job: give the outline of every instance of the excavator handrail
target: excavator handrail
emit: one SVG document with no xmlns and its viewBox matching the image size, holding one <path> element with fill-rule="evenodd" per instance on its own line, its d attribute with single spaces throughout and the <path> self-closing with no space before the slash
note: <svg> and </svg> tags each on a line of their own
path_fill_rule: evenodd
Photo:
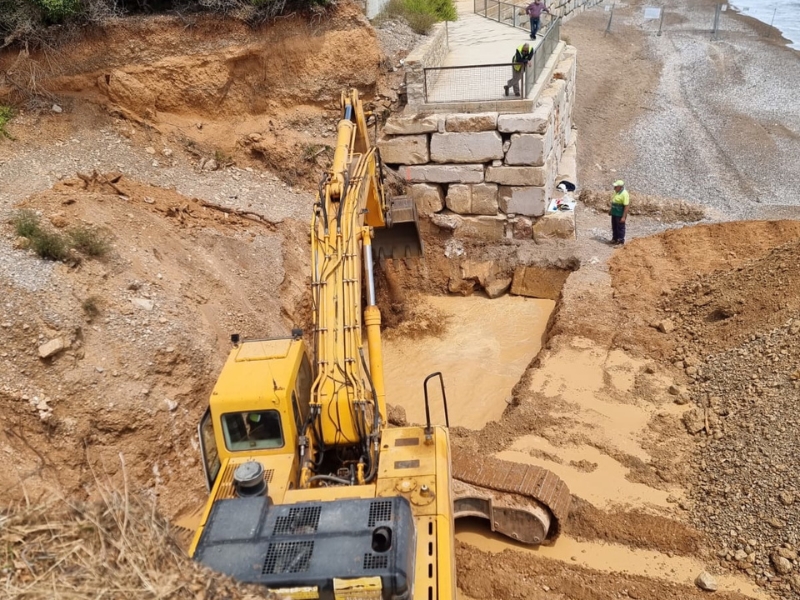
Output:
<svg viewBox="0 0 800 600">
<path fill-rule="evenodd" d="M 437 371 L 428 375 L 423 382 L 424 392 L 426 419 L 426 435 L 432 435 L 432 427 L 431 422 L 428 389 L 428 383 L 430 379 L 438 376 L 440 381 L 442 398 L 445 417 L 445 423 L 447 428 L 449 428 L 449 421 L 447 401 L 443 376 L 441 372 Z"/>
</svg>

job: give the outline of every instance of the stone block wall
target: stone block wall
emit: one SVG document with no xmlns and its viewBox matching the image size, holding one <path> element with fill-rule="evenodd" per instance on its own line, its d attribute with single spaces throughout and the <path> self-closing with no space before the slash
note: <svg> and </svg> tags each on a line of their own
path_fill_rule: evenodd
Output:
<svg viewBox="0 0 800 600">
<path fill-rule="evenodd" d="M 449 51 L 447 26 L 447 22 L 440 22 L 433 27 L 426 41 L 415 48 L 405 59 L 405 74 L 406 92 L 409 104 L 421 103 L 420 99 L 424 99 L 425 74 L 423 69 L 441 67 Z"/>
<path fill-rule="evenodd" d="M 565 21 L 589 8 L 601 3 L 604 0 L 551 0 L 546 3 L 553 16 L 560 16 Z"/>
<path fill-rule="evenodd" d="M 549 83 L 542 91 L 532 111 L 524 113 L 485 112 L 473 113 L 419 113 L 407 108 L 405 112 L 388 118 L 378 143 L 383 161 L 404 180 L 420 214 L 442 227 L 454 230 L 458 236 L 492 238 L 531 238 L 534 222 L 543 215 L 559 181 L 566 179 L 576 184 L 575 138 L 571 116 L 575 92 L 576 50 L 568 45 L 556 65 Z"/>
</svg>

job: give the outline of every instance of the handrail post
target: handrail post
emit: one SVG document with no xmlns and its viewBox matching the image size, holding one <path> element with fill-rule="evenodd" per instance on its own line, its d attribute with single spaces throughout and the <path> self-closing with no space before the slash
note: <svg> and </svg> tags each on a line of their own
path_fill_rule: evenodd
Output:
<svg viewBox="0 0 800 600">
<path fill-rule="evenodd" d="M 437 371 L 427 376 L 423 382 L 425 404 L 426 424 L 425 433 L 426 441 L 431 441 L 433 429 L 431 424 L 428 389 L 428 384 L 429 380 L 435 377 L 438 377 L 440 381 L 441 391 L 445 417 L 445 424 L 449 429 L 449 417 L 444 382 L 442 373 Z"/>
</svg>

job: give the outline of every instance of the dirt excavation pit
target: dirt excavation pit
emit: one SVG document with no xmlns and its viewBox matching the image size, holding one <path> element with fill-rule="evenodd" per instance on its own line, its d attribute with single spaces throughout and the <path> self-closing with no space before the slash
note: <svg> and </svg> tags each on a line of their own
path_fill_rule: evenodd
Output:
<svg viewBox="0 0 800 600">
<path fill-rule="evenodd" d="M 500 419 L 512 400 L 512 390 L 541 349 L 549 319 L 555 306 L 553 300 L 506 296 L 494 300 L 479 296 L 461 297 L 427 296 L 420 300 L 435 311 L 444 326 L 443 334 L 412 339 L 390 337 L 384 343 L 385 379 L 388 403 L 403 407 L 410 423 L 425 423 L 423 381 L 430 373 L 441 372 L 444 378 L 450 425 L 478 429 L 490 421 Z M 434 424 L 444 424 L 444 414 L 438 379 L 429 382 L 431 419 Z"/>
</svg>

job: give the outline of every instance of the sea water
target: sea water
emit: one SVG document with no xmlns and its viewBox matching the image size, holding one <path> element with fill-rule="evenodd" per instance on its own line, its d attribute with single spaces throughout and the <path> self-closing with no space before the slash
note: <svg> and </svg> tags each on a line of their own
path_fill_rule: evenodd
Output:
<svg viewBox="0 0 800 600">
<path fill-rule="evenodd" d="M 800 0 L 731 0 L 730 5 L 744 15 L 755 18 L 780 30 L 784 37 L 790 40 L 790 47 L 800 50 Z"/>
</svg>

